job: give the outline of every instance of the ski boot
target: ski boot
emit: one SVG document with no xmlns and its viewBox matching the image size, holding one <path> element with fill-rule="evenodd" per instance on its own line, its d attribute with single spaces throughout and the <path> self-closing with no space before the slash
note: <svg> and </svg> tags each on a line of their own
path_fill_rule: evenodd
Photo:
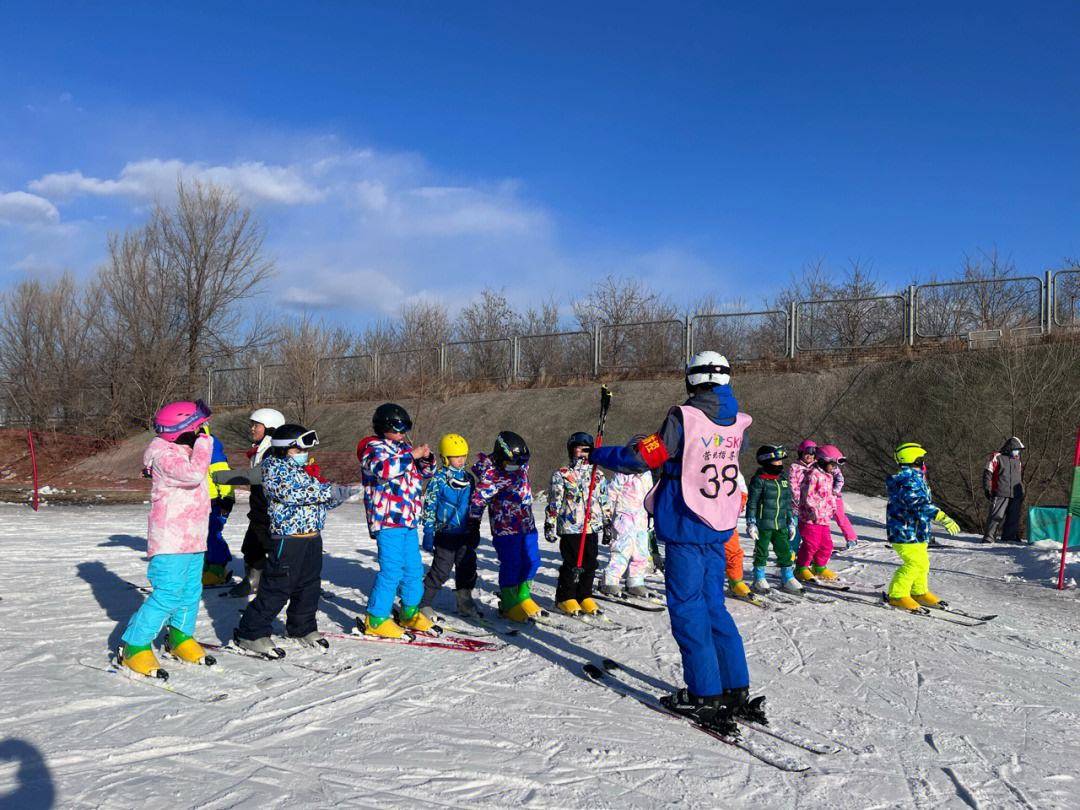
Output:
<svg viewBox="0 0 1080 810">
<path fill-rule="evenodd" d="M 419 632 L 426 632 L 431 631 L 436 628 L 436 624 L 426 616 L 416 606 L 411 607 L 402 607 L 399 619 L 400 626 L 404 629 Z"/>
<path fill-rule="evenodd" d="M 268 636 L 255 639 L 245 639 L 234 634 L 233 640 L 235 645 L 241 649 L 257 654 L 267 659 L 272 660 L 284 658 L 286 654 L 284 650 L 274 645 L 273 640 Z"/>
<path fill-rule="evenodd" d="M 750 596 L 750 589 L 743 580 L 734 581 L 729 579 L 728 584 L 731 595 L 737 598 L 744 599 Z"/>
<path fill-rule="evenodd" d="M 813 573 L 809 567 L 803 566 L 796 569 L 795 573 L 795 577 L 802 582 L 814 582 L 815 578 Z"/>
<path fill-rule="evenodd" d="M 166 650 L 175 657 L 185 662 L 210 666 L 216 663 L 215 658 L 207 655 L 204 649 L 194 638 L 174 627 L 170 626 L 168 632 L 165 644 Z"/>
<path fill-rule="evenodd" d="M 385 638 L 400 639 L 405 637 L 405 633 L 402 627 L 395 622 L 392 618 L 384 617 L 374 617 L 369 614 L 365 616 L 362 624 L 357 618 L 357 624 L 364 634 L 377 636 Z"/>
<path fill-rule="evenodd" d="M 582 606 L 574 599 L 568 599 L 556 604 L 557 609 L 564 614 L 571 616 L 576 616 L 581 614 L 582 610 Z"/>
<path fill-rule="evenodd" d="M 250 568 L 246 570 L 244 578 L 230 589 L 227 594 L 231 598 L 240 598 L 249 596 L 257 591 L 259 582 L 261 578 L 261 569 L 255 568 Z"/>
<path fill-rule="evenodd" d="M 922 594 L 912 594 L 912 599 L 917 602 L 922 606 L 930 608 L 938 607 L 943 608 L 947 607 L 948 603 L 943 601 L 936 595 L 932 592 L 928 591 Z"/>
<path fill-rule="evenodd" d="M 710 697 L 699 697 L 692 694 L 684 687 L 671 694 L 660 697 L 659 702 L 663 707 L 723 736 L 735 738 L 739 737 L 739 728 L 732 719 L 722 695 Z"/>
<path fill-rule="evenodd" d="M 893 597 L 886 596 L 886 601 L 890 606 L 901 609 L 911 611 L 920 611 L 921 605 L 909 596 Z"/>
<path fill-rule="evenodd" d="M 542 614 L 543 611 L 537 603 L 531 598 L 531 581 L 526 581 L 520 586 L 519 591 L 520 604 L 530 618 Z"/>
<path fill-rule="evenodd" d="M 168 680 L 168 674 L 160 665 L 150 645 L 133 645 L 125 643 L 118 651 L 118 660 L 121 665 L 142 676 L 158 678 L 164 680 Z"/>
<path fill-rule="evenodd" d="M 803 593 L 804 589 L 802 585 L 793 574 L 793 567 L 781 567 L 781 577 L 782 589 L 788 593 L 799 594 Z"/>
<path fill-rule="evenodd" d="M 826 566 L 814 565 L 811 570 L 814 578 L 826 581 L 835 581 L 839 579 L 838 575 Z"/>
<path fill-rule="evenodd" d="M 764 567 L 754 567 L 753 572 L 754 579 L 752 589 L 755 593 L 764 595 L 771 591 L 771 587 L 767 579 Z"/>
<path fill-rule="evenodd" d="M 434 624 L 437 624 L 443 619 L 432 606 L 423 606 L 419 608 L 419 612 L 428 620 Z"/>
<path fill-rule="evenodd" d="M 330 645 L 328 640 L 316 629 L 306 634 L 292 637 L 300 644 L 307 647 L 319 647 L 323 649 L 328 649 Z"/>
<path fill-rule="evenodd" d="M 521 586 L 502 588 L 500 594 L 500 615 L 514 622 L 524 623 L 530 621 L 531 615 L 524 606 L 520 594 Z"/>
<path fill-rule="evenodd" d="M 619 585 L 615 583 L 610 583 L 605 580 L 600 586 L 599 591 L 604 595 L 617 599 L 623 597 L 623 592 Z"/>
<path fill-rule="evenodd" d="M 759 696 L 752 699 L 749 698 L 749 688 L 726 689 L 721 696 L 729 715 L 733 718 L 739 718 L 762 725 L 767 725 L 768 721 L 764 711 L 765 696 Z"/>
<path fill-rule="evenodd" d="M 455 592 L 457 603 L 457 612 L 460 616 L 470 618 L 480 618 L 482 615 L 474 599 L 470 589 L 459 589 Z"/>
<path fill-rule="evenodd" d="M 219 586 L 227 584 L 231 579 L 231 575 L 228 570 L 226 565 L 209 564 L 204 567 L 202 575 L 202 582 L 203 586 Z"/>
<path fill-rule="evenodd" d="M 644 584 L 635 584 L 628 587 L 626 591 L 627 595 L 635 598 L 644 599 L 648 599 L 652 596 Z"/>
<path fill-rule="evenodd" d="M 603 613 L 596 601 L 590 596 L 582 599 L 579 604 L 582 612 L 586 615 L 599 615 Z"/>
<path fill-rule="evenodd" d="M 659 547 L 655 531 L 650 529 L 649 534 L 649 550 L 652 564 L 655 570 L 663 575 L 664 572 L 664 561 L 661 553 Z"/>
</svg>

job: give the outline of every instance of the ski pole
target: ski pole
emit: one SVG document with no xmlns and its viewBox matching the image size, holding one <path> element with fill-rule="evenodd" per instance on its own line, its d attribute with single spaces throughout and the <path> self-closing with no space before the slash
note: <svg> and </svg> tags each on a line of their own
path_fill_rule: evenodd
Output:
<svg viewBox="0 0 1080 810">
<path fill-rule="evenodd" d="M 1078 429 L 1074 454 L 1074 466 L 1072 486 L 1070 492 L 1070 501 L 1065 521 L 1064 533 L 1057 586 L 1057 590 L 1064 590 L 1066 559 L 1069 542 L 1074 505 L 1080 497 L 1080 462 L 1080 429 Z"/>
<path fill-rule="evenodd" d="M 577 586 L 583 573 L 583 563 L 586 541 L 590 523 L 592 502 L 598 475 L 598 466 L 593 462 L 585 504 L 584 519 L 578 550 L 576 565 L 573 571 L 573 583 Z M 601 386 L 601 397 L 600 412 L 597 431 L 594 443 L 594 449 L 602 446 L 602 438 L 607 414 L 611 399 L 611 391 L 605 386 Z"/>
</svg>

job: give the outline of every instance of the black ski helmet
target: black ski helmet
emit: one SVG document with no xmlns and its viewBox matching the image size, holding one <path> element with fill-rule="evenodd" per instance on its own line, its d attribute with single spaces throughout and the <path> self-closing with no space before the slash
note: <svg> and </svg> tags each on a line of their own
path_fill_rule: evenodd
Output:
<svg viewBox="0 0 1080 810">
<path fill-rule="evenodd" d="M 492 455 L 496 463 L 501 467 L 513 466 L 520 467 L 529 462 L 530 452 L 524 439 L 516 433 L 511 431 L 502 431 L 497 435 Z"/>
<path fill-rule="evenodd" d="M 412 421 L 407 412 L 403 407 L 394 403 L 385 403 L 377 407 L 372 418 L 372 423 L 374 431 L 381 436 L 388 432 L 405 433 L 412 429 Z"/>
<path fill-rule="evenodd" d="M 269 452 L 274 456 L 282 458 L 287 456 L 289 448 L 297 447 L 303 450 L 309 449 L 319 444 L 319 439 L 316 432 L 298 424 L 286 423 L 275 429 Z"/>
<path fill-rule="evenodd" d="M 566 446 L 568 457 L 570 461 L 574 461 L 574 450 L 579 447 L 587 447 L 591 449 L 595 446 L 593 436 L 585 432 L 578 431 L 569 436 Z"/>
<path fill-rule="evenodd" d="M 782 464 L 782 461 L 787 455 L 785 448 L 781 445 L 764 445 L 758 448 L 756 455 L 756 459 L 759 464 L 768 465 L 775 465 Z"/>
</svg>

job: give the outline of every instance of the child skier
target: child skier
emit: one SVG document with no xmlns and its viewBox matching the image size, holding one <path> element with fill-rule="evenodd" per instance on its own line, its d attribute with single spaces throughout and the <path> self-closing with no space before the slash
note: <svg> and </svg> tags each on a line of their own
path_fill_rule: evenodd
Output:
<svg viewBox="0 0 1080 810">
<path fill-rule="evenodd" d="M 311 448 L 319 443 L 317 433 L 295 424 L 284 424 L 275 429 L 270 449 L 262 460 L 262 487 L 267 498 L 271 541 L 263 576 L 255 596 L 242 615 L 233 639 L 238 646 L 269 658 L 279 658 L 285 654 L 271 640 L 271 624 L 286 604 L 286 635 L 307 646 L 328 647 L 328 643 L 317 630 L 316 616 L 321 587 L 323 544 L 321 534 L 328 509 L 336 507 L 358 492 L 358 488 L 320 482 L 305 470 Z"/>
<path fill-rule="evenodd" d="M 835 520 L 845 540 L 846 551 L 852 549 L 858 542 L 858 537 L 849 519 L 846 515 L 842 494 L 845 483 L 842 469 L 847 459 L 841 454 L 833 474 L 833 490 L 835 498 Z"/>
<path fill-rule="evenodd" d="M 150 595 L 128 623 L 118 657 L 122 664 L 140 675 L 167 679 L 168 673 L 161 668 L 151 646 L 165 625 L 169 628 L 165 646 L 175 658 L 191 663 L 214 664 L 193 636 L 202 590 L 202 577 L 210 504 L 206 481 L 213 448 L 211 437 L 198 429 L 210 418 L 210 410 L 199 400 L 173 402 L 160 409 L 154 416 L 155 437 L 144 452 L 143 465 L 152 480 L 151 504 L 147 534 L 148 578 L 152 587 Z"/>
<path fill-rule="evenodd" d="M 817 445 L 812 439 L 806 439 L 798 446 L 798 457 L 788 470 L 788 477 L 792 501 L 792 516 L 789 528 L 791 539 L 790 544 L 793 555 L 797 553 L 801 540 L 798 529 L 798 517 L 800 513 L 802 492 L 807 474 L 815 465 Z"/>
<path fill-rule="evenodd" d="M 792 495 L 789 481 L 784 477 L 783 460 L 787 453 L 781 445 L 765 445 L 758 448 L 756 456 L 759 467 L 750 481 L 746 514 L 747 533 L 755 544 L 753 563 L 754 591 L 767 594 L 771 589 L 764 573 L 771 546 L 780 569 L 782 589 L 795 593 L 801 592 L 803 588 L 794 575 L 794 559 L 789 543 L 792 514 Z"/>
<path fill-rule="evenodd" d="M 371 421 L 376 435 L 363 438 L 356 449 L 361 463 L 366 515 L 370 533 L 377 543 L 379 568 L 368 600 L 366 618 L 357 624 L 364 633 L 393 638 L 403 638 L 405 629 L 423 632 L 431 629 L 435 624 L 419 610 L 424 591 L 424 573 L 417 532 L 421 520 L 423 482 L 434 474 L 434 457 L 428 445 L 412 446 L 406 435 L 412 428 L 411 418 L 404 408 L 394 403 L 385 403 L 377 408 Z M 392 618 L 395 596 L 401 594 L 400 624 Z"/>
<path fill-rule="evenodd" d="M 916 443 L 903 443 L 896 448 L 894 458 L 900 468 L 898 472 L 886 479 L 888 497 L 887 512 L 887 539 L 901 559 L 901 565 L 892 578 L 886 596 L 888 603 L 895 607 L 908 610 L 918 610 L 922 607 L 934 607 L 945 604 L 928 589 L 929 564 L 928 545 L 931 536 L 931 521 L 939 523 L 951 534 L 959 533 L 959 525 L 933 503 L 930 489 L 925 477 L 925 449 Z"/>
<path fill-rule="evenodd" d="M 490 529 L 499 564 L 500 613 L 513 621 L 525 622 L 543 612 L 531 596 L 531 583 L 539 568 L 540 559 L 535 522 L 532 512 L 533 499 L 529 479 L 529 449 L 524 439 L 513 431 L 502 431 L 497 436 L 492 454 L 479 453 L 472 470 L 477 482 L 470 504 L 470 518 L 479 521 L 485 509 L 489 509 Z"/>
<path fill-rule="evenodd" d="M 469 448 L 467 441 L 459 434 L 446 434 L 440 439 L 439 448 L 442 464 L 428 483 L 423 497 L 423 547 L 434 552 L 432 563 L 424 579 L 424 589 L 419 609 L 431 621 L 437 621 L 437 614 L 432 605 L 439 590 L 454 570 L 458 614 L 467 617 L 480 616 L 472 594 L 477 582 L 477 549 L 479 542 L 479 522 L 470 520 L 468 514 L 475 481 L 471 473 L 465 469 Z"/>
<path fill-rule="evenodd" d="M 835 515 L 835 495 L 833 489 L 833 475 L 838 466 L 837 462 L 841 455 L 838 449 L 831 445 L 823 445 L 816 448 L 816 464 L 805 472 L 801 485 L 798 519 L 801 540 L 796 557 L 796 575 L 802 582 L 814 582 L 818 579 L 829 581 L 838 579 L 837 574 L 827 567 L 833 548 L 830 525 Z"/>
<path fill-rule="evenodd" d="M 567 441 L 568 464 L 555 471 L 550 482 L 547 507 L 545 511 L 545 537 L 548 542 L 559 543 L 562 557 L 555 597 L 557 609 L 568 615 L 599 613 L 599 606 L 591 596 L 597 566 L 598 536 L 610 522 L 611 515 L 606 478 L 598 471 L 592 496 L 581 571 L 577 583 L 574 578 L 585 520 L 586 502 L 594 467 L 588 463 L 588 455 L 594 445 L 593 437 L 587 433 L 575 432 Z"/>
<path fill-rule="evenodd" d="M 733 716 L 752 718 L 764 723 L 763 698 L 749 699 L 749 678 L 742 639 L 724 603 L 725 563 L 724 545 L 736 525 L 741 504 L 737 482 L 739 471 L 739 449 L 751 418 L 740 411 L 730 386 L 730 368 L 725 358 L 715 352 L 703 352 L 693 357 L 686 369 L 685 382 L 689 397 L 684 405 L 670 409 L 660 431 L 628 447 L 600 447 L 591 452 L 592 462 L 618 472 L 641 472 L 662 467 L 662 477 L 646 502 L 654 517 L 656 531 L 666 544 L 665 578 L 672 631 L 681 651 L 686 687 L 660 699 L 664 706 L 732 736 L 738 733 Z"/>
<path fill-rule="evenodd" d="M 728 582 L 728 589 L 732 596 L 745 600 L 749 597 L 751 591 L 744 581 L 744 552 L 741 545 L 741 540 L 737 528 L 733 528 L 729 539 L 725 543 L 726 570 Z M 741 502 L 740 513 L 744 512 L 747 501 L 747 486 L 741 472 L 737 474 L 737 487 Z"/>
<path fill-rule="evenodd" d="M 626 595 L 645 599 L 650 595 L 645 585 L 645 577 L 652 560 L 649 516 L 644 504 L 645 497 L 653 485 L 650 472 L 632 473 L 617 472 L 607 489 L 613 515 L 611 525 L 614 536 L 610 545 L 609 563 L 605 570 L 601 591 L 612 596 L 622 596 L 622 577 L 626 576 Z M 631 444 L 641 441 L 646 436 L 638 435 L 631 439 Z"/>
<path fill-rule="evenodd" d="M 202 581 L 203 586 L 217 586 L 227 584 L 231 578 L 227 565 L 234 558 L 223 536 L 223 531 L 235 503 L 235 497 L 232 484 L 216 484 L 215 476 L 221 476 L 230 470 L 228 461 L 222 442 L 210 432 L 208 424 L 201 427 L 210 436 L 213 444 L 213 450 L 208 476 L 208 485 L 210 504 L 207 544 Z"/>
</svg>

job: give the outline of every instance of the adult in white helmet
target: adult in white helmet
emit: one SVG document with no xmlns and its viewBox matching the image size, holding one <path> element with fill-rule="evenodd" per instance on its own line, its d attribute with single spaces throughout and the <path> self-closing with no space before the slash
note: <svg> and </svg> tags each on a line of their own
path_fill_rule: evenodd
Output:
<svg viewBox="0 0 1080 810">
<path fill-rule="evenodd" d="M 245 565 L 245 577 L 228 592 L 228 596 L 245 597 L 257 590 L 262 571 L 265 566 L 270 538 L 268 504 L 261 484 L 260 465 L 264 455 L 271 445 L 274 430 L 286 423 L 283 413 L 273 408 L 258 408 L 249 415 L 251 444 L 247 454 L 251 467 L 241 482 L 249 484 L 251 489 L 248 517 L 249 522 L 241 548 Z M 231 481 L 237 483 L 235 476 Z"/>
</svg>

